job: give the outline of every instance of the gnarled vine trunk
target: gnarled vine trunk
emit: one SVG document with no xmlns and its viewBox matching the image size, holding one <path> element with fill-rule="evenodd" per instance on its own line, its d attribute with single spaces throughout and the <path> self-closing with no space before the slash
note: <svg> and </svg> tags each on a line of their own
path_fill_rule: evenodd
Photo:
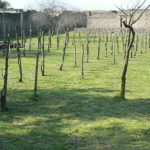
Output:
<svg viewBox="0 0 150 150">
<path fill-rule="evenodd" d="M 120 94 L 121 98 L 125 99 L 125 93 L 126 89 L 125 91 L 126 85 L 126 76 L 128 67 L 129 59 L 129 55 L 134 42 L 135 36 L 135 32 L 132 26 L 131 25 L 127 25 L 126 22 L 123 22 L 125 27 L 129 29 L 129 36 L 128 36 L 130 40 L 129 39 L 128 43 L 129 41 L 128 46 L 125 58 L 125 62 L 121 78 L 121 89 Z"/>
</svg>

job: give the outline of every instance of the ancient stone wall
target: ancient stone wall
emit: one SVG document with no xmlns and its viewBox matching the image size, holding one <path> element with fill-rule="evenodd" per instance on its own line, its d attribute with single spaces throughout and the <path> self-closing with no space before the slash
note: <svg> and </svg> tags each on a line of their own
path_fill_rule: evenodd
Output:
<svg viewBox="0 0 150 150">
<path fill-rule="evenodd" d="M 120 12 L 112 11 L 91 11 L 86 14 L 88 14 L 87 17 L 87 28 L 120 28 L 121 26 L 121 16 L 124 15 Z M 150 29 L 150 10 L 147 10 L 142 17 L 134 26 L 136 29 L 146 29 L 146 30 Z M 144 10 L 139 10 L 137 16 L 134 17 L 136 17 Z"/>
<path fill-rule="evenodd" d="M 118 15 L 116 13 L 109 11 L 104 12 L 106 11 L 102 12 L 98 12 L 100 13 L 96 12 L 91 12 L 91 13 L 87 18 L 87 28 L 115 28 L 119 27 L 118 24 Z"/>
<path fill-rule="evenodd" d="M 33 33 L 37 33 L 37 27 L 44 29 L 47 31 L 49 29 L 54 31 L 59 28 L 60 31 L 65 31 L 66 28 L 69 28 L 71 30 L 75 28 L 81 28 L 83 27 L 88 29 L 99 28 L 117 29 L 121 28 L 121 24 L 123 28 L 123 26 L 121 22 L 121 18 L 125 16 L 120 12 L 114 11 L 89 11 L 81 12 L 67 11 L 61 12 L 57 15 L 52 18 L 49 14 L 45 14 L 44 12 L 28 11 L 23 13 L 23 27 L 28 35 L 29 33 L 29 28 L 30 24 L 32 25 L 32 29 Z M 20 10 L 16 10 L 12 9 L 14 10 L 5 10 L 9 13 L 5 12 L 5 23 L 6 33 L 9 29 L 9 32 L 13 32 L 13 35 L 15 32 L 13 31 L 18 30 L 18 33 L 20 33 Z M 134 26 L 136 29 L 149 30 L 150 30 L 150 10 L 147 10 L 145 14 L 142 17 Z M 3 21 L 3 11 L 1 11 L 0 14 L 0 36 L 3 35 L 4 28 Z M 134 17 L 136 17 L 144 10 L 139 10 L 137 16 Z"/>
<path fill-rule="evenodd" d="M 68 28 L 71 30 L 75 28 L 78 28 L 85 27 L 86 29 L 87 25 L 87 17 L 86 13 L 69 11 L 65 11 L 61 13 L 58 17 L 59 17 L 57 26 L 58 26 L 59 29 L 63 29 Z"/>
<path fill-rule="evenodd" d="M 149 29 L 150 31 L 150 10 L 146 11 L 146 12 L 142 17 L 134 26 L 136 28 L 144 29 L 148 30 Z M 140 11 L 139 13 L 141 13 Z M 139 15 L 139 14 L 138 13 L 138 15 Z"/>
</svg>

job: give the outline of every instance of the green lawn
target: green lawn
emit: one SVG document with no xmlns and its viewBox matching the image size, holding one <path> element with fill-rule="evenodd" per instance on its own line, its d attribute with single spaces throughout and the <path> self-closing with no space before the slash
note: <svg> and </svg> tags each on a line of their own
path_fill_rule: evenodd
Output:
<svg viewBox="0 0 150 150">
<path fill-rule="evenodd" d="M 150 51 L 148 50 L 141 55 L 138 50 L 138 55 L 130 60 L 127 78 L 127 88 L 126 96 L 127 100 L 122 100 L 118 98 L 120 87 L 120 79 L 123 67 L 123 54 L 121 44 L 120 45 L 120 53 L 116 53 L 116 64 L 113 64 L 113 57 L 110 53 L 110 45 L 108 49 L 108 57 L 105 57 L 104 45 L 101 46 L 100 60 L 97 60 L 97 43 L 90 43 L 90 56 L 89 63 L 86 63 L 86 50 L 85 53 L 85 61 L 84 65 L 85 73 L 85 79 L 81 81 L 81 55 L 82 49 L 80 44 L 77 45 L 77 67 L 74 66 L 74 50 L 70 38 L 69 46 L 66 52 L 65 62 L 63 71 L 59 71 L 59 67 L 61 62 L 63 45 L 64 35 L 61 35 L 60 48 L 56 50 L 56 44 L 55 35 L 52 40 L 53 42 L 52 48 L 50 53 L 46 52 L 46 73 L 45 77 L 41 77 L 40 66 L 39 69 L 38 92 L 38 101 L 33 101 L 33 94 L 35 67 L 35 53 L 37 49 L 34 45 L 32 51 L 27 50 L 26 58 L 22 58 L 23 70 L 23 83 L 18 82 L 19 77 L 17 60 L 15 50 L 11 50 L 11 54 L 9 62 L 9 73 L 8 96 L 7 104 L 10 111 L 4 112 L 0 112 L 0 150 L 73 150 L 76 144 L 78 150 L 150 150 L 150 64 Z M 1 52 L 0 63 L 0 68 L 2 68 L 4 61 Z M 3 82 L 1 75 L 0 76 L 0 88 L 2 88 Z M 37 41 L 37 39 L 33 39 L 33 43 Z M 42 60 L 40 56 L 40 62 Z"/>
</svg>

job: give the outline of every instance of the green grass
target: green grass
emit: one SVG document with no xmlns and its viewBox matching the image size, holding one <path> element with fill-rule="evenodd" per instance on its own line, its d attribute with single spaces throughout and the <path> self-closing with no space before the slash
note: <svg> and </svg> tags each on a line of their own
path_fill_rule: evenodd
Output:
<svg viewBox="0 0 150 150">
<path fill-rule="evenodd" d="M 72 150 L 74 146 L 75 137 L 77 137 L 77 150 L 150 150 L 150 86 L 150 77 L 149 79 L 150 71 L 150 52 L 139 54 L 135 57 L 130 59 L 127 77 L 126 96 L 127 100 L 122 100 L 118 97 L 120 89 L 120 79 L 123 67 L 123 56 L 121 44 L 120 45 L 120 54 L 116 54 L 116 64 L 113 64 L 113 58 L 110 54 L 110 46 L 108 50 L 108 57 L 105 57 L 104 47 L 102 44 L 100 60 L 97 60 L 97 43 L 90 43 L 90 56 L 89 63 L 86 63 L 86 54 L 84 63 L 85 75 L 85 79 L 81 81 L 81 53 L 82 51 L 80 43 L 77 47 L 77 62 L 78 66 L 74 68 L 74 50 L 71 44 L 71 39 L 68 49 L 67 49 L 63 71 L 59 71 L 59 67 L 61 60 L 63 45 L 64 35 L 61 35 L 61 46 L 57 51 L 56 46 L 56 37 L 53 37 L 53 45 L 50 53 L 46 53 L 46 74 L 43 78 L 39 68 L 38 93 L 37 101 L 33 101 L 34 74 L 35 70 L 35 54 L 36 46 L 34 46 L 32 51 L 26 50 L 27 54 L 25 58 L 22 58 L 23 70 L 23 83 L 18 82 L 19 77 L 17 61 L 15 50 L 11 50 L 11 56 L 9 62 L 9 73 L 8 96 L 7 104 L 9 109 L 7 112 L 0 112 L 0 150 Z M 4 59 L 0 56 L 0 67 L 1 69 L 4 63 Z M 0 78 L 0 88 L 2 88 L 3 82 L 1 75 Z M 37 41 L 37 39 L 32 39 L 33 43 Z"/>
</svg>

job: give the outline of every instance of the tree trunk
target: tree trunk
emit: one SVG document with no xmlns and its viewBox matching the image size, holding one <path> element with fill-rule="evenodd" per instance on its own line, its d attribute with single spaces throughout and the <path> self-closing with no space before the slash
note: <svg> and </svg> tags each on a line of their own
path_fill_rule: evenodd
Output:
<svg viewBox="0 0 150 150">
<path fill-rule="evenodd" d="M 59 71 L 62 71 L 64 63 L 65 57 L 65 55 L 67 47 L 69 40 L 69 32 L 67 32 L 66 35 L 64 45 L 62 58 L 62 62 L 59 69 L 61 70 Z"/>
<path fill-rule="evenodd" d="M 127 51 L 125 58 L 125 62 L 121 78 L 121 88 L 120 95 L 122 99 L 125 99 L 126 83 L 126 77 L 128 66 L 129 61 L 129 57 L 132 46 L 134 42 L 135 36 L 135 32 L 132 26 L 126 24 L 126 22 L 123 22 L 125 27 L 129 29 L 130 30 L 128 38 L 129 36 L 130 40 L 127 41 L 129 42 L 128 45 L 129 45 Z"/>
</svg>

